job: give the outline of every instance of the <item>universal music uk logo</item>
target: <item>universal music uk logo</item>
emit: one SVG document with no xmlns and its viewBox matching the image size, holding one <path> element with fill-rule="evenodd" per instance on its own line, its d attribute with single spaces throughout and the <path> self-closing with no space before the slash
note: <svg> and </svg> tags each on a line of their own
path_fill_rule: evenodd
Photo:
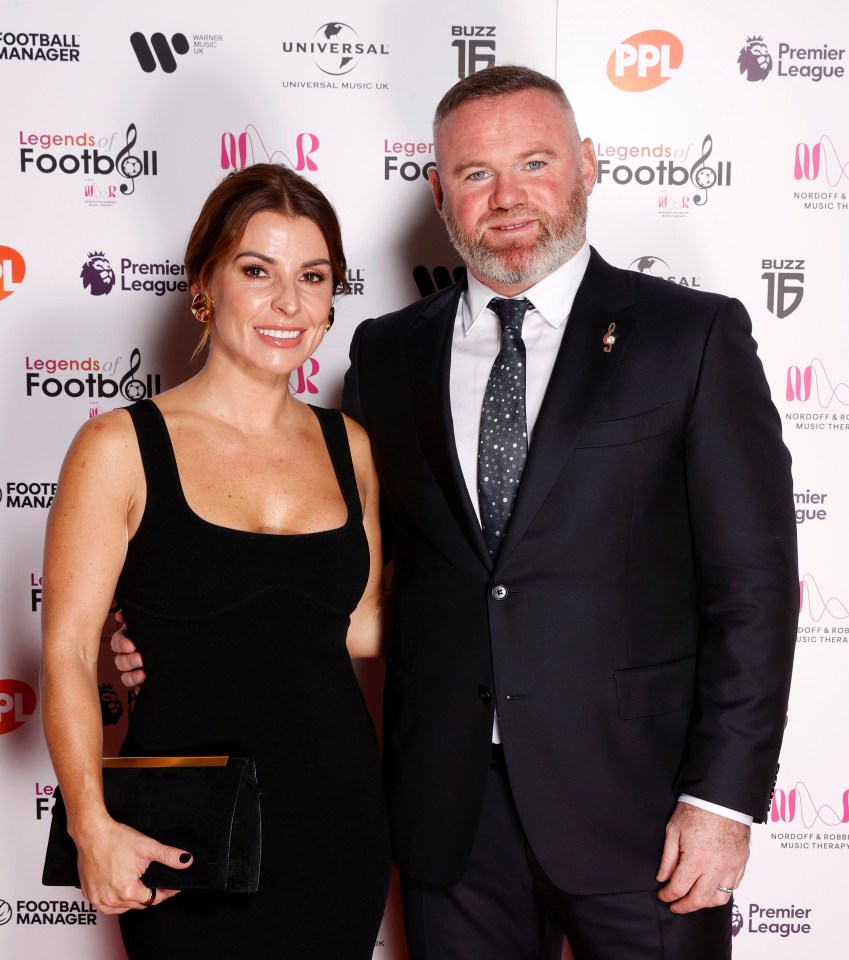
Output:
<svg viewBox="0 0 849 960">
<path fill-rule="evenodd" d="M 163 33 L 157 32 L 152 34 L 149 42 L 142 32 L 134 32 L 130 37 L 130 43 L 140 66 L 145 73 L 153 73 L 157 68 L 157 62 L 164 73 L 170 74 L 177 70 L 177 62 L 173 54 L 184 55 L 190 50 L 189 41 L 183 33 L 172 34 L 170 47 L 167 39 Z"/>
<path fill-rule="evenodd" d="M 389 84 L 385 82 L 359 81 L 360 82 L 344 81 L 337 83 L 335 79 L 349 74 L 364 62 L 380 62 L 379 58 L 387 56 L 390 51 L 385 43 L 362 38 L 352 26 L 343 22 L 333 21 L 322 24 L 317 29 L 309 41 L 283 40 L 282 51 L 285 55 L 309 54 L 316 68 L 329 79 L 318 81 L 284 80 L 282 85 L 287 88 L 298 88 L 388 90 Z"/>
<path fill-rule="evenodd" d="M 112 290 L 115 284 L 115 273 L 109 261 L 103 252 L 91 252 L 82 267 L 80 275 L 82 279 L 84 289 L 87 289 L 92 296 L 108 295 Z"/>
</svg>

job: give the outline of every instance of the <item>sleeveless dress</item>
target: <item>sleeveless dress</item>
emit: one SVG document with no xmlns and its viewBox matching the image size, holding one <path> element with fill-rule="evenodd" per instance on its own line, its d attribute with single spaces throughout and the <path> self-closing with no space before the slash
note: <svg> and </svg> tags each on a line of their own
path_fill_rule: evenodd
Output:
<svg viewBox="0 0 849 960">
<path fill-rule="evenodd" d="M 366 585 L 369 553 L 347 437 L 341 413 L 314 407 L 349 515 L 343 527 L 313 534 L 280 535 L 244 532 L 208 523 L 193 512 L 185 500 L 167 427 L 157 405 L 147 399 L 129 407 L 145 471 L 147 494 L 143 519 L 129 546 L 117 591 L 130 633 L 143 654 L 147 679 L 135 702 L 122 750 L 123 755 L 239 755 L 255 760 L 262 804 L 262 859 L 258 892 L 250 894 L 185 891 L 157 906 L 120 915 L 121 931 L 130 960 L 206 958 L 298 960 L 370 960 L 388 892 L 390 853 L 377 739 L 345 646 L 349 617 Z"/>
</svg>

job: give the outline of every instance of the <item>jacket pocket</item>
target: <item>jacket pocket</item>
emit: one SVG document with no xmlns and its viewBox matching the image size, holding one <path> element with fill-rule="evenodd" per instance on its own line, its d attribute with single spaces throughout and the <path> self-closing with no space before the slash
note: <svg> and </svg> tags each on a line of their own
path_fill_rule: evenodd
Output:
<svg viewBox="0 0 849 960">
<path fill-rule="evenodd" d="M 616 671 L 614 677 L 616 684 L 620 719 L 627 720 L 670 713 L 691 708 L 694 701 L 694 691 L 696 664 L 696 657 L 692 656 L 680 660 L 654 665 L 628 668 Z"/>
<path fill-rule="evenodd" d="M 612 446 L 634 443 L 666 432 L 669 427 L 669 402 L 635 415 L 620 419 L 590 422 L 587 426 L 578 443 L 578 448 Z"/>
</svg>

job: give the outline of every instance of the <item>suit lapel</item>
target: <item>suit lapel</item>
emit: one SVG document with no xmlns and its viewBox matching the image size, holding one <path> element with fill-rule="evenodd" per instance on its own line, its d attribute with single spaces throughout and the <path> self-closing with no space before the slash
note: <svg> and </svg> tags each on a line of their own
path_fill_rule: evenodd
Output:
<svg viewBox="0 0 849 960">
<path fill-rule="evenodd" d="M 636 325 L 633 316 L 623 317 L 620 312 L 634 301 L 622 272 L 612 268 L 593 250 L 584 278 L 578 290 L 532 437 L 527 464 L 523 474 L 514 512 L 498 559 L 499 563 L 506 559 L 527 530 L 571 456 L 582 432 L 591 420 L 624 356 Z M 605 352 L 603 338 L 614 321 L 616 342 L 609 352 Z"/>
<path fill-rule="evenodd" d="M 422 449 L 440 488 L 461 529 L 478 555 L 488 567 L 491 563 L 479 524 L 470 500 L 457 455 L 450 404 L 450 370 L 452 337 L 459 299 L 466 286 L 463 282 L 431 301 L 411 325 L 407 341 L 407 358 L 415 423 Z"/>
</svg>

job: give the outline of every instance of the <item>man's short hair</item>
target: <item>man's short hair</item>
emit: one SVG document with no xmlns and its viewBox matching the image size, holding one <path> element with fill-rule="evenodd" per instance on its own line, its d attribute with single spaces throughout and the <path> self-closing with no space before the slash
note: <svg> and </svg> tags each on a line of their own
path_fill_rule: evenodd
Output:
<svg viewBox="0 0 849 960">
<path fill-rule="evenodd" d="M 540 90 L 552 94 L 559 100 L 574 123 L 574 113 L 570 103 L 563 89 L 557 81 L 546 75 L 522 65 L 497 65 L 471 74 L 458 82 L 447 91 L 437 106 L 433 122 L 434 135 L 447 117 L 465 103 L 476 100 L 522 92 L 528 90 Z"/>
</svg>

